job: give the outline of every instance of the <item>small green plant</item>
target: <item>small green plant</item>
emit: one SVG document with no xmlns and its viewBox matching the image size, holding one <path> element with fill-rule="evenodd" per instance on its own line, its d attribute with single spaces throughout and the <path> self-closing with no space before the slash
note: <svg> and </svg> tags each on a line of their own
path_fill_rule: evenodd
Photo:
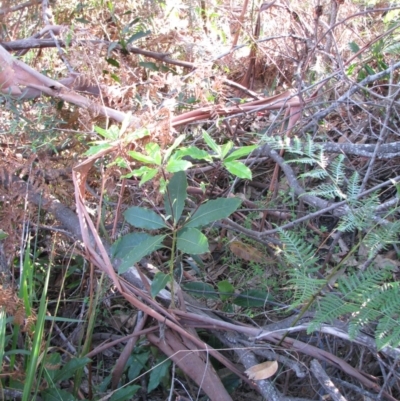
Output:
<svg viewBox="0 0 400 401">
<path fill-rule="evenodd" d="M 113 256 L 122 259 L 119 269 L 119 274 L 124 272 L 147 255 L 165 246 L 164 241 L 169 237 L 172 243 L 170 248 L 171 252 L 169 267 L 169 273 L 165 274 L 161 272 L 157 273 L 151 286 L 151 294 L 154 298 L 170 281 L 171 285 L 171 290 L 173 294 L 173 272 L 177 253 L 186 253 L 192 255 L 205 253 L 209 251 L 208 241 L 205 235 L 201 232 L 200 228 L 227 217 L 240 206 L 241 200 L 237 198 L 220 198 L 202 203 L 192 214 L 184 214 L 185 201 L 187 197 L 187 181 L 186 174 L 182 171 L 175 174 L 167 185 L 164 197 L 165 214 L 163 214 L 141 207 L 131 207 L 125 211 L 124 216 L 127 222 L 135 228 L 147 230 L 149 232 L 137 232 L 126 235 L 119 239 L 112 247 Z"/>
<path fill-rule="evenodd" d="M 190 158 L 196 160 L 203 160 L 212 163 L 214 158 L 218 159 L 221 164 L 232 174 L 240 178 L 247 179 L 252 179 L 251 170 L 244 164 L 237 160 L 248 155 L 257 147 L 255 146 L 246 146 L 229 153 L 233 147 L 233 142 L 230 141 L 223 145 L 218 145 L 205 130 L 203 132 L 203 139 L 209 147 L 215 154 L 213 155 L 206 151 L 193 146 L 187 147 L 179 147 L 185 138 L 184 135 L 179 136 L 174 142 L 172 146 L 164 152 L 159 145 L 155 143 L 150 143 L 145 146 L 145 154 L 134 151 L 127 152 L 132 158 L 146 164 L 138 169 L 127 175 L 127 177 L 134 176 L 141 177 L 141 185 L 153 178 L 162 170 L 164 170 L 169 173 L 174 173 L 180 171 L 184 171 L 192 167 L 193 163 L 185 158 Z"/>
</svg>

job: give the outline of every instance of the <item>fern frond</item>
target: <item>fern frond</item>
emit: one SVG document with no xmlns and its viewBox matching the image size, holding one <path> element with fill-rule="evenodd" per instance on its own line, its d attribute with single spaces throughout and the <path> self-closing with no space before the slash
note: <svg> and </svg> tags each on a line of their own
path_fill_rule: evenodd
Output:
<svg viewBox="0 0 400 401">
<path fill-rule="evenodd" d="M 345 179 L 345 169 L 344 162 L 345 156 L 341 154 L 340 154 L 332 161 L 328 169 L 329 172 L 333 182 L 339 187 L 342 185 Z"/>
<path fill-rule="evenodd" d="M 376 342 L 378 351 L 387 346 L 392 346 L 397 348 L 400 343 L 400 331 L 399 316 L 397 315 L 394 317 L 386 316 L 381 319 L 378 324 L 375 335 Z"/>
<path fill-rule="evenodd" d="M 344 299 L 348 301 L 353 301 L 361 305 L 365 302 L 369 301 L 370 296 L 378 291 L 379 291 L 380 286 L 385 279 L 387 274 L 386 270 L 380 270 L 371 268 L 362 273 L 356 272 L 349 275 L 340 277 L 338 280 L 338 287 L 343 296 Z"/>
<path fill-rule="evenodd" d="M 327 183 L 319 185 L 316 189 L 307 192 L 302 195 L 310 195 L 322 197 L 329 200 L 332 200 L 339 196 L 340 200 L 345 198 L 345 194 L 341 191 L 339 187 L 334 184 L 328 183 Z"/>
<path fill-rule="evenodd" d="M 327 283 L 326 280 L 318 279 L 312 277 L 308 274 L 306 269 L 291 269 L 289 272 L 291 278 L 288 281 L 288 283 L 294 292 L 292 303 L 290 306 L 290 309 L 294 309 L 303 304 L 310 301 L 320 290 Z"/>
<path fill-rule="evenodd" d="M 288 160 L 287 161 L 288 165 L 289 163 L 304 164 L 311 165 L 311 166 L 315 164 L 315 159 L 308 157 L 301 157 L 303 158 L 299 158 Z"/>
<path fill-rule="evenodd" d="M 322 169 L 326 169 L 326 168 L 328 164 L 328 158 L 325 153 L 323 149 L 322 148 L 318 148 L 317 153 L 316 151 L 315 158 L 317 163 Z"/>
<path fill-rule="evenodd" d="M 380 349 L 388 345 L 397 347 L 400 343 L 400 326 L 399 322 L 400 314 L 400 282 L 384 283 L 390 276 L 390 271 L 386 269 L 379 270 L 373 267 L 362 273 L 357 272 L 346 277 L 339 278 L 338 283 L 339 293 L 331 293 L 324 297 L 320 297 L 314 319 L 307 330 L 310 332 L 317 329 L 323 323 L 327 323 L 346 316 L 349 320 L 349 328 L 348 330 L 350 338 L 355 338 L 364 325 L 374 323 L 378 323 L 375 332 L 375 337 L 378 349 Z"/>
<path fill-rule="evenodd" d="M 399 242 L 398 239 L 400 232 L 400 221 L 397 220 L 396 222 L 385 225 L 378 226 L 373 230 L 369 231 L 364 238 L 364 242 L 369 251 L 368 258 L 375 254 L 379 251 Z"/>
<path fill-rule="evenodd" d="M 338 226 L 338 230 L 343 232 L 350 231 L 357 229 L 361 230 L 365 230 L 371 227 L 374 223 L 371 217 L 379 203 L 379 199 L 377 198 L 376 194 L 372 194 L 371 196 L 362 202 L 358 200 L 353 199 L 349 202 L 351 207 L 346 215 L 343 216 Z"/>
<path fill-rule="evenodd" d="M 307 133 L 305 140 L 306 138 L 306 141 L 303 146 L 303 150 L 304 154 L 310 157 L 314 157 L 315 154 L 317 150 L 317 146 L 310 135 L 308 134 Z"/>
<path fill-rule="evenodd" d="M 297 233 L 283 230 L 280 230 L 279 233 L 281 242 L 284 245 L 283 252 L 284 257 L 288 264 L 292 268 L 288 272 L 290 276 L 288 283 L 294 292 L 293 302 L 292 303 L 291 308 L 295 308 L 303 303 L 307 302 L 319 292 L 322 287 L 326 284 L 326 280 L 317 279 L 313 277 L 313 273 L 318 269 L 317 264 L 317 259 L 312 245 L 307 244 Z"/>
<path fill-rule="evenodd" d="M 340 294 L 335 294 L 331 293 L 323 297 L 320 298 L 318 304 L 319 304 L 317 309 L 313 320 L 310 324 L 308 328 L 308 334 L 315 330 L 318 330 L 319 326 L 324 323 L 330 323 L 339 318 L 356 312 L 360 306 L 357 304 L 344 301 Z"/>
<path fill-rule="evenodd" d="M 303 144 L 299 137 L 295 136 L 294 135 L 291 148 L 287 150 L 291 153 L 294 153 L 300 155 L 307 155 L 307 154 L 303 149 Z"/>
<path fill-rule="evenodd" d="M 301 236 L 294 232 L 283 230 L 279 230 L 280 239 L 284 247 L 284 256 L 289 265 L 294 267 L 303 269 L 311 267 L 315 267 L 317 259 L 312 245 L 308 244 Z"/>
<path fill-rule="evenodd" d="M 313 169 L 313 170 L 306 172 L 300 175 L 299 174 L 299 178 L 304 178 L 319 179 L 321 180 L 327 177 L 328 175 L 327 171 L 323 169 Z"/>
<path fill-rule="evenodd" d="M 348 183 L 347 190 L 347 197 L 349 201 L 357 200 L 357 198 L 360 192 L 361 187 L 360 182 L 359 174 L 355 171 L 354 173 L 351 177 Z"/>
</svg>

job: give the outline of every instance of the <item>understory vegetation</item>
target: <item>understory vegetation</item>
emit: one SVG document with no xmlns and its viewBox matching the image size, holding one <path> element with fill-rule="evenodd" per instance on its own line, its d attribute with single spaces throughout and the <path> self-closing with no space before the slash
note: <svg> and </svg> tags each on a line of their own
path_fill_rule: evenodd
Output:
<svg viewBox="0 0 400 401">
<path fill-rule="evenodd" d="M 29 401 L 124 400 L 394 400 L 400 399 L 400 152 L 399 75 L 400 6 L 394 2 L 329 0 L 252 2 L 215 0 L 67 1 L 32 0 L 24 3 L 5 0 L 0 7 L 0 362 L 0 399 Z"/>
</svg>

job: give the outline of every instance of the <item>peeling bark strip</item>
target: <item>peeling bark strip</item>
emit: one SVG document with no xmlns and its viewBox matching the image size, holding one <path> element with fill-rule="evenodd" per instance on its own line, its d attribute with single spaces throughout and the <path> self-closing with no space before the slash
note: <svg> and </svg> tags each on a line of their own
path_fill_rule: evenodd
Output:
<svg viewBox="0 0 400 401">
<path fill-rule="evenodd" d="M 53 97 L 59 98 L 63 100 L 102 115 L 113 119 L 118 122 L 122 122 L 126 117 L 126 113 L 121 112 L 94 102 L 70 89 L 58 81 L 47 77 L 41 74 L 24 63 L 15 59 L 6 51 L 4 47 L 0 46 L 0 91 L 6 95 L 23 99 L 27 98 L 37 97 L 43 94 Z M 135 124 L 134 119 L 131 124 Z"/>
<path fill-rule="evenodd" d="M 221 382 L 217 374 L 211 364 L 210 358 L 211 354 L 206 349 L 198 351 L 194 345 L 189 343 L 187 338 L 178 336 L 177 333 L 167 329 L 164 334 L 164 338 L 160 338 L 152 333 L 148 334 L 147 338 L 166 355 L 170 358 L 187 374 L 192 378 L 195 382 L 207 395 L 213 401 L 232 401 L 232 399 Z"/>
</svg>

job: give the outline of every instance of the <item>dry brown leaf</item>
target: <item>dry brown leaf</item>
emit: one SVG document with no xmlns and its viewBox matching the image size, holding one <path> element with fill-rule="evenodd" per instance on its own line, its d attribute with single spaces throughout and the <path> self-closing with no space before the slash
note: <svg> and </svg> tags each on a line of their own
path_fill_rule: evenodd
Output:
<svg viewBox="0 0 400 401">
<path fill-rule="evenodd" d="M 245 372 L 251 380 L 262 380 L 267 379 L 275 374 L 278 368 L 278 364 L 277 361 L 268 361 L 263 363 L 255 365 L 245 371 Z"/>
<path fill-rule="evenodd" d="M 261 252 L 255 248 L 249 245 L 239 241 L 232 241 L 229 246 L 232 253 L 236 256 L 247 261 L 251 261 L 259 263 L 261 263 L 265 262 L 265 255 Z"/>
</svg>

